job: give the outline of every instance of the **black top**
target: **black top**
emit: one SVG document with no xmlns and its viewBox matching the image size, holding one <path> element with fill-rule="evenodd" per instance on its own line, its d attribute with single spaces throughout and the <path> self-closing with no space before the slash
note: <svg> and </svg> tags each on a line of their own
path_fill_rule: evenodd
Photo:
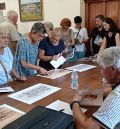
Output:
<svg viewBox="0 0 120 129">
<path fill-rule="evenodd" d="M 48 37 L 44 38 L 39 44 L 39 49 L 41 49 L 45 51 L 44 55 L 47 56 L 53 56 L 63 52 L 64 48 L 64 42 L 61 38 L 59 41 L 59 44 L 56 46 L 52 45 Z M 40 59 L 39 66 L 43 67 L 44 69 L 49 70 L 54 69 L 54 68 L 50 63 L 50 61 L 45 61 Z"/>
<path fill-rule="evenodd" d="M 92 43 L 93 53 L 96 54 L 99 52 L 100 46 L 95 43 L 97 39 L 98 41 L 99 39 L 100 38 L 104 38 L 105 34 L 105 30 L 103 29 L 100 30 L 96 27 L 95 27 L 92 32 L 91 39 L 92 37 Z"/>
<path fill-rule="evenodd" d="M 112 36 L 110 38 L 107 31 L 106 33 L 105 31 L 106 43 L 107 41 L 106 48 L 108 48 L 113 46 L 117 46 L 116 45 L 115 37 L 118 32 L 119 34 L 119 30 L 115 30 L 117 31 L 112 32 Z"/>
</svg>

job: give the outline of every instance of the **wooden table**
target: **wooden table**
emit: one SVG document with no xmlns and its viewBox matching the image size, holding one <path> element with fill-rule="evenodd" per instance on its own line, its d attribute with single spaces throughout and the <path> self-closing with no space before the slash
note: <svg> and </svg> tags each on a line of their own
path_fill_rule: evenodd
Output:
<svg viewBox="0 0 120 129">
<path fill-rule="evenodd" d="M 5 104 L 7 104 L 25 112 L 27 112 L 33 108 L 38 105 L 46 106 L 54 101 L 58 100 L 58 99 L 62 101 L 70 103 L 74 94 L 74 92 L 71 88 L 70 86 L 71 84 L 71 73 L 70 73 L 66 75 L 56 79 L 50 79 L 37 76 L 33 76 L 29 77 L 27 81 L 26 82 L 22 82 L 16 81 L 17 82 L 12 82 L 9 84 L 15 91 L 15 92 L 26 88 L 38 83 L 43 83 L 62 88 L 62 89 L 50 95 L 49 96 L 30 105 L 24 103 L 8 97 L 9 93 L 6 93 L 0 94 L 0 105 Z M 103 86 L 102 78 L 100 74 L 100 70 L 99 67 L 96 67 L 96 68 L 83 72 L 79 73 L 81 72 L 78 73 L 79 79 L 79 89 L 80 89 L 85 86 L 87 86 L 91 88 L 91 89 L 100 88 Z M 86 113 L 87 116 L 89 117 L 92 113 L 96 111 L 98 107 L 94 107 L 86 106 L 88 107 L 82 106 L 84 107 L 88 109 L 88 110 Z M 64 65 L 63 67 L 70 66 L 81 63 L 85 63 L 89 64 L 98 65 L 94 62 L 85 62 L 77 61 L 77 62 Z"/>
</svg>

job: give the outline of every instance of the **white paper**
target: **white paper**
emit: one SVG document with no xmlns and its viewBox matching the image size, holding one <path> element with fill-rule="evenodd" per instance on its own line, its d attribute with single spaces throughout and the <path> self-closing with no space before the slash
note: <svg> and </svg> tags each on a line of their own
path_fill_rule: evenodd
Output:
<svg viewBox="0 0 120 129">
<path fill-rule="evenodd" d="M 68 103 L 67 103 L 59 100 L 55 101 L 47 106 L 45 107 L 59 111 L 64 110 L 62 112 L 66 113 L 67 114 L 73 115 L 71 108 L 70 110 L 70 105 Z M 81 108 L 81 109 L 83 113 L 87 111 L 87 109 Z"/>
<path fill-rule="evenodd" d="M 0 129 L 2 128 L 13 121 L 25 114 L 24 112 L 17 109 L 6 104 L 4 104 L 0 106 Z"/>
<path fill-rule="evenodd" d="M 86 71 L 92 69 L 96 67 L 97 66 L 85 64 L 80 64 L 73 66 L 65 68 L 69 70 L 74 70 L 80 72 Z"/>
<path fill-rule="evenodd" d="M 40 83 L 38 84 L 37 84 L 25 89 L 12 94 L 7 97 L 9 97 L 20 101 L 28 104 L 31 104 L 46 97 L 51 94 L 61 89 L 61 88 L 56 87 Z"/>
<path fill-rule="evenodd" d="M 59 66 L 63 64 L 66 60 L 63 56 L 60 56 L 57 60 L 53 60 L 50 62 L 53 67 L 57 69 Z"/>
<path fill-rule="evenodd" d="M 14 92 L 14 90 L 10 87 L 3 87 L 1 88 L 0 89 L 0 93 L 9 92 Z"/>
<path fill-rule="evenodd" d="M 103 89 L 97 89 L 93 90 L 87 90 L 87 93 L 86 90 L 84 95 L 83 93 L 83 98 L 81 102 L 80 103 L 81 105 L 94 106 L 101 106 L 103 102 Z M 82 91 L 84 90 L 80 91 L 80 94 L 85 91 Z"/>
<path fill-rule="evenodd" d="M 48 75 L 44 75 L 46 76 L 38 74 L 37 76 L 45 77 L 46 78 L 55 79 L 65 75 L 71 72 L 72 71 L 61 69 L 55 69 L 48 71 Z"/>
</svg>

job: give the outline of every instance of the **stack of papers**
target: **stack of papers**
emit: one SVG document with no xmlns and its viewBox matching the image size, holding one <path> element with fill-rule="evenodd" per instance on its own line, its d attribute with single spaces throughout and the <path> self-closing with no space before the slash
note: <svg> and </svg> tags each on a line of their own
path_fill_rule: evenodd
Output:
<svg viewBox="0 0 120 129">
<path fill-rule="evenodd" d="M 71 108 L 70 110 L 70 105 L 68 103 L 58 100 L 54 102 L 47 106 L 45 107 L 59 111 L 61 111 L 67 114 L 72 115 L 73 115 Z M 87 109 L 81 108 L 81 109 L 83 113 L 87 111 Z"/>
<path fill-rule="evenodd" d="M 0 93 L 9 92 L 14 92 L 14 90 L 7 84 L 3 84 L 1 85 L 0 86 Z"/>
</svg>

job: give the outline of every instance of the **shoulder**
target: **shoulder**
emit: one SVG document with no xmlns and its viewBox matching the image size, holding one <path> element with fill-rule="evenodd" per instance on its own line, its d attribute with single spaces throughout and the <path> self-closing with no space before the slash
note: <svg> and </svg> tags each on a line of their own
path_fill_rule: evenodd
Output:
<svg viewBox="0 0 120 129">
<path fill-rule="evenodd" d="M 48 36 L 44 38 L 39 42 L 39 48 L 47 47 L 50 41 L 49 42 L 49 37 Z"/>
</svg>

